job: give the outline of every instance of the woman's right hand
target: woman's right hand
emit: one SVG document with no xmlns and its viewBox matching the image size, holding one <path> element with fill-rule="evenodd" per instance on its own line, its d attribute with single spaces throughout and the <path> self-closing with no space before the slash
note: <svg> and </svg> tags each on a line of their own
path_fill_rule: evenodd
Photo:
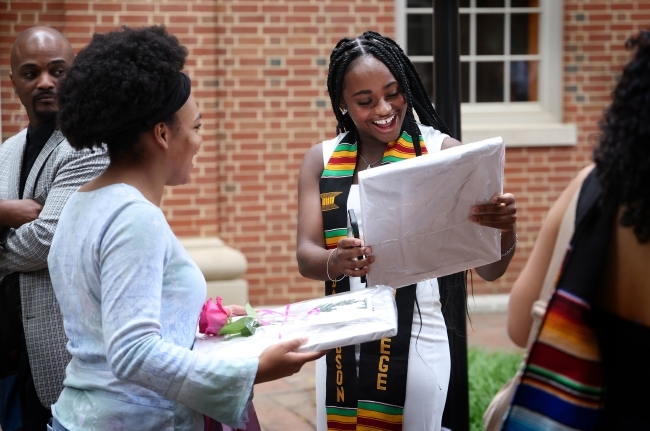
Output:
<svg viewBox="0 0 650 431">
<path fill-rule="evenodd" d="M 375 262 L 375 257 L 373 256 L 371 247 L 364 247 L 361 239 L 355 238 L 342 238 L 338 243 L 334 258 L 336 271 L 333 273 L 341 273 L 351 277 L 360 277 L 368 274 L 371 264 Z M 364 259 L 357 260 L 362 257 Z"/>
<path fill-rule="evenodd" d="M 256 384 L 271 381 L 290 376 L 299 371 L 305 363 L 315 360 L 325 355 L 328 351 L 309 352 L 303 353 L 293 352 L 299 347 L 307 342 L 307 338 L 299 338 L 292 340 L 279 343 L 271 346 L 265 349 L 260 356 L 257 374 L 254 383 Z"/>
</svg>

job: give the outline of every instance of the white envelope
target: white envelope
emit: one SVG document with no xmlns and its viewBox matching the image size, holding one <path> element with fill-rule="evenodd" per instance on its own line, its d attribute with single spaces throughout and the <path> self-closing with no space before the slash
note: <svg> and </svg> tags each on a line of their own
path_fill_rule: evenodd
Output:
<svg viewBox="0 0 650 431">
<path fill-rule="evenodd" d="M 287 305 L 283 307 L 267 310 L 258 310 L 258 319 L 265 324 L 257 328 L 254 335 L 247 337 L 233 337 L 197 335 L 194 350 L 205 353 L 234 358 L 253 357 L 259 356 L 265 348 L 277 343 L 305 336 L 309 338 L 306 344 L 296 350 L 302 352 L 323 350 L 366 342 L 397 335 L 397 314 L 393 288 L 385 286 L 379 286 L 358 291 L 342 293 Z"/>
<path fill-rule="evenodd" d="M 434 153 L 359 172 L 359 186 L 365 245 L 371 246 L 376 259 L 367 278 L 368 286 L 385 285 L 397 288 L 428 279 L 442 276 L 498 261 L 501 257 L 501 230 L 476 225 L 468 220 L 472 206 L 489 202 L 491 196 L 503 192 L 503 178 L 505 159 L 505 147 L 502 138 L 498 137 L 456 147 Z"/>
</svg>

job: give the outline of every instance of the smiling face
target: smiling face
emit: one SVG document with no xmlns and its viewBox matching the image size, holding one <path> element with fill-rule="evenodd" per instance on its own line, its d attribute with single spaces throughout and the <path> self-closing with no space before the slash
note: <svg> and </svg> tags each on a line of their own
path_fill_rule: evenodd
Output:
<svg viewBox="0 0 650 431">
<path fill-rule="evenodd" d="M 199 150 L 203 139 L 200 132 L 201 122 L 201 114 L 194 98 L 191 94 L 187 101 L 176 113 L 177 118 L 170 128 L 168 141 L 169 151 L 168 160 L 170 160 L 171 172 L 166 184 L 172 186 L 185 184 L 190 181 L 190 174 L 193 167 L 193 158 Z"/>
<path fill-rule="evenodd" d="M 32 29 L 28 29 L 16 40 L 11 52 L 11 69 L 10 78 L 15 91 L 26 110 L 32 127 L 36 127 L 41 123 L 55 117 L 58 111 L 56 96 L 57 87 L 60 79 L 64 77 L 74 58 L 74 54 L 67 40 L 55 30 L 44 27 L 39 27 Z"/>
<path fill-rule="evenodd" d="M 343 109 L 347 109 L 350 116 L 357 128 L 360 141 L 365 144 L 385 146 L 389 142 L 396 140 L 399 136 L 400 132 L 407 110 L 407 103 L 400 85 L 384 63 L 371 55 L 366 55 L 351 63 L 344 79 L 342 93 Z"/>
</svg>

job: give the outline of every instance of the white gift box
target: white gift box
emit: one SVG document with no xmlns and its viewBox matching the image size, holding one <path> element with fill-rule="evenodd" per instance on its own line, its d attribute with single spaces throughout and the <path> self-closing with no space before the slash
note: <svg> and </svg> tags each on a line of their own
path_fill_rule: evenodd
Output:
<svg viewBox="0 0 650 431">
<path fill-rule="evenodd" d="M 259 356 L 265 348 L 280 342 L 306 336 L 308 340 L 306 344 L 296 350 L 300 352 L 324 350 L 376 340 L 385 337 L 391 337 L 397 334 L 397 315 L 393 289 L 384 285 L 359 291 L 343 293 L 287 305 L 283 307 L 266 310 L 257 310 L 260 325 L 252 336 L 247 337 L 237 336 L 208 336 L 198 333 L 193 350 L 228 357 L 238 358 Z"/>
<path fill-rule="evenodd" d="M 455 147 L 434 153 L 359 172 L 359 185 L 365 244 L 371 246 L 376 260 L 367 276 L 368 286 L 385 285 L 397 288 L 428 279 L 442 276 L 498 261 L 501 257 L 501 232 L 497 229 L 481 226 L 468 221 L 473 205 L 488 203 L 492 196 L 503 192 L 503 177 L 505 158 L 505 145 L 499 137 Z"/>
</svg>

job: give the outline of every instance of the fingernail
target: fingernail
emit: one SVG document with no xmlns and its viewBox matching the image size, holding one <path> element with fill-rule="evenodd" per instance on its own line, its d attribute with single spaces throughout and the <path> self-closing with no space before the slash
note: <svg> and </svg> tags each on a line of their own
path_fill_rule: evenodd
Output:
<svg viewBox="0 0 650 431">
<path fill-rule="evenodd" d="M 474 208 L 473 211 L 473 213 L 479 213 L 479 208 Z"/>
<path fill-rule="evenodd" d="M 472 216 L 471 218 L 470 216 L 470 221 L 475 222 L 478 220 L 477 217 Z"/>
<path fill-rule="evenodd" d="M 498 202 L 498 196 L 497 198 L 496 196 L 492 198 L 493 203 L 494 202 Z"/>
</svg>

